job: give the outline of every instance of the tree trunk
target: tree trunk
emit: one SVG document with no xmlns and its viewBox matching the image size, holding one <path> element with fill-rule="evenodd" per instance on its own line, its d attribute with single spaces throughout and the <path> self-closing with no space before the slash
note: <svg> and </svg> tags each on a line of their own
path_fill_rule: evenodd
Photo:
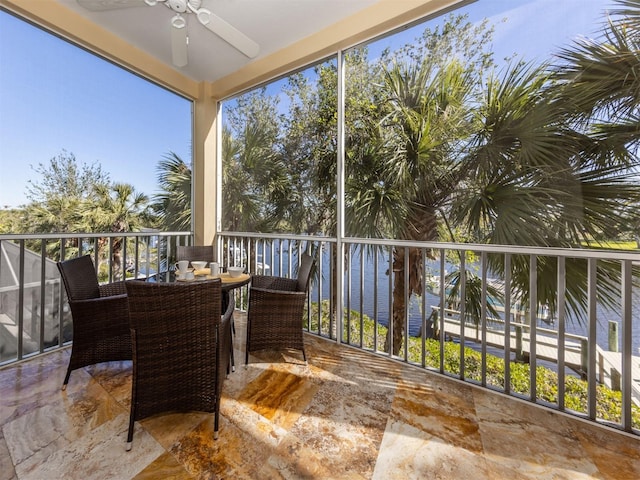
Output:
<svg viewBox="0 0 640 480">
<path fill-rule="evenodd" d="M 403 338 L 405 333 L 405 322 L 406 308 L 404 296 L 404 268 L 400 271 L 394 271 L 393 305 L 392 317 L 393 327 L 393 332 L 392 355 L 399 355 L 402 345 Z M 385 351 L 388 351 L 390 343 L 391 328 L 388 328 L 385 346 Z"/>
<path fill-rule="evenodd" d="M 405 335 L 405 320 L 407 308 L 405 301 L 405 250 L 396 248 L 393 253 L 393 270 L 394 286 L 392 295 L 393 305 L 392 319 L 393 331 L 393 337 L 391 340 L 391 328 L 387 331 L 387 335 L 385 341 L 385 351 L 389 351 L 389 346 L 392 345 L 392 355 L 399 355 Z M 423 259 L 421 249 L 415 248 L 409 248 L 409 275 L 408 300 L 410 301 L 413 294 L 421 294 L 423 289 L 422 287 L 423 275 Z"/>
</svg>

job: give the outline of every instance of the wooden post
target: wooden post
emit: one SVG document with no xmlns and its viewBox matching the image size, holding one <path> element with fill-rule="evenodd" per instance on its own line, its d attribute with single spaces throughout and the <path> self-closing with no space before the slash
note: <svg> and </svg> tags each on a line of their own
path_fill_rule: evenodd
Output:
<svg viewBox="0 0 640 480">
<path fill-rule="evenodd" d="M 615 352 L 619 352 L 618 343 L 618 322 L 614 321 L 608 321 L 608 343 L 609 351 Z"/>
<path fill-rule="evenodd" d="M 604 361 L 604 357 L 601 352 L 600 350 L 597 357 L 598 359 L 598 379 L 600 383 L 604 385 L 605 383 L 605 374 Z"/>
<path fill-rule="evenodd" d="M 611 384 L 610 386 L 612 390 L 617 391 L 621 391 L 621 375 L 615 368 L 611 368 L 610 372 Z"/>
<path fill-rule="evenodd" d="M 523 330 L 521 325 L 517 325 L 515 328 L 516 336 L 516 361 L 524 361 L 523 346 Z"/>
</svg>

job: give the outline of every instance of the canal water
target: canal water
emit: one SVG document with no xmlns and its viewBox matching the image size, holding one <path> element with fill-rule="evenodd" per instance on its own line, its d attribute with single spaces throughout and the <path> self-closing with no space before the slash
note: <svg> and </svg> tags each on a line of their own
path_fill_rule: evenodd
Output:
<svg viewBox="0 0 640 480">
<path fill-rule="evenodd" d="M 374 279 L 375 269 L 373 258 L 365 256 L 362 275 L 364 288 L 360 289 L 361 279 L 360 255 L 356 254 L 351 258 L 351 281 L 350 304 L 352 310 L 360 310 L 361 300 L 360 295 L 362 291 L 362 311 L 371 318 L 376 318 L 381 325 L 388 325 L 390 314 L 388 260 L 388 256 L 379 256 L 377 278 Z M 597 344 L 605 350 L 609 350 L 609 336 L 610 322 L 616 322 L 618 345 L 622 346 L 622 327 L 620 311 L 611 311 L 599 305 L 597 309 Z M 640 355 L 640 290 L 635 287 L 632 302 L 632 354 L 636 356 Z M 422 298 L 413 295 L 409 307 L 409 335 L 419 336 L 422 323 Z M 566 332 L 587 337 L 587 326 L 570 317 L 566 321 Z M 279 275 L 280 256 L 277 250 L 271 257 L 271 252 L 267 249 L 264 262 L 270 266 L 269 273 Z M 322 298 L 329 298 L 328 255 L 323 255 L 323 287 Z M 432 311 L 432 307 L 439 307 L 441 297 L 427 291 L 426 296 L 426 318 Z M 539 321 L 539 327 L 557 330 L 557 323 Z M 438 267 L 435 263 L 430 270 L 424 273 L 427 275 L 439 275 Z M 282 265 L 288 265 L 288 252 L 284 251 L 282 257 Z M 317 292 L 312 291 L 312 300 L 317 301 Z M 345 291 L 345 300 L 348 292 Z"/>
</svg>

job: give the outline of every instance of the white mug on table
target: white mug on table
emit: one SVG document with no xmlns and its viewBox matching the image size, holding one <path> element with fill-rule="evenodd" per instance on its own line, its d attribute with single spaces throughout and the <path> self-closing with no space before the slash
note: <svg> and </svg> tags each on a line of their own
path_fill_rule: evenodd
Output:
<svg viewBox="0 0 640 480">
<path fill-rule="evenodd" d="M 177 262 L 178 272 L 178 273 L 183 274 L 181 273 L 186 273 L 188 270 L 189 265 L 189 261 L 187 260 L 182 260 Z"/>
<path fill-rule="evenodd" d="M 217 275 L 220 273 L 219 264 L 220 263 L 215 262 L 211 262 L 209 265 L 210 269 L 210 273 L 213 277 L 213 275 Z"/>
</svg>

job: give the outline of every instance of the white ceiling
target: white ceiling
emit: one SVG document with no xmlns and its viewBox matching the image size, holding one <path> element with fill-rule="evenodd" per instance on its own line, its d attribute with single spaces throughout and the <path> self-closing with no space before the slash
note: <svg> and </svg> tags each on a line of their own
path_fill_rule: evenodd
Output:
<svg viewBox="0 0 640 480">
<path fill-rule="evenodd" d="M 249 63 L 282 49 L 347 17 L 376 3 L 379 0 L 202 0 L 202 5 L 258 43 L 260 51 L 256 58 L 249 59 L 199 23 L 193 14 L 187 15 L 187 26 L 189 38 L 188 55 L 188 65 L 177 70 L 194 80 L 212 82 L 235 71 Z M 54 0 L 118 36 L 131 44 L 172 67 L 170 33 L 170 22 L 175 13 L 163 4 L 148 6 L 141 0 L 97 0 L 110 9 L 102 11 L 90 11 L 79 4 L 77 0 Z"/>
</svg>

